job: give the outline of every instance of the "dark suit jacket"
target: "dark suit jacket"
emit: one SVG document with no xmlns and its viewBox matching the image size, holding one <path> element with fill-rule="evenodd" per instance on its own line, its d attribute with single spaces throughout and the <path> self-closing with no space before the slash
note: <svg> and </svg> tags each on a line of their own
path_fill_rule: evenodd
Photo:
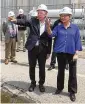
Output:
<svg viewBox="0 0 85 104">
<path fill-rule="evenodd" d="M 26 20 L 26 18 L 27 20 L 26 15 L 22 14 L 23 15 L 19 15 L 15 18 L 20 19 Z M 26 30 L 26 26 L 18 26 L 18 30 Z"/>
<path fill-rule="evenodd" d="M 49 37 L 47 32 L 45 29 L 45 31 L 40 37 L 40 27 L 39 20 L 36 18 L 32 18 L 29 20 L 18 19 L 17 22 L 18 25 L 22 25 L 30 27 L 30 33 L 27 39 L 26 44 L 25 46 L 28 51 L 31 51 L 35 45 L 37 41 L 38 39 L 40 43 L 40 44 L 46 47 L 47 47 L 47 54 L 50 54 L 51 52 L 51 50 L 52 38 Z"/>
</svg>

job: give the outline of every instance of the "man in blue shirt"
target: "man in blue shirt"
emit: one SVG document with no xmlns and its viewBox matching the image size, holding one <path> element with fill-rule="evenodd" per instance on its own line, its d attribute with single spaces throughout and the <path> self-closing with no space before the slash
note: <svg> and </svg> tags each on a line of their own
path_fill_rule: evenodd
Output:
<svg viewBox="0 0 85 104">
<path fill-rule="evenodd" d="M 56 52 L 58 64 L 58 68 L 57 83 L 57 89 L 55 93 L 56 94 L 57 94 L 61 93 L 64 88 L 64 76 L 66 63 L 68 60 L 69 68 L 69 73 L 68 88 L 68 92 L 70 93 L 70 97 L 71 101 L 75 101 L 76 100 L 75 93 L 77 93 L 77 78 L 76 73 L 77 67 L 76 69 L 78 56 L 78 51 L 81 51 L 82 49 L 80 37 L 80 34 L 78 26 L 75 26 L 77 25 L 71 23 L 70 20 L 70 19 L 72 15 L 72 10 L 68 7 L 63 7 L 65 8 L 61 9 L 60 13 L 59 13 L 62 24 L 57 26 L 52 30 L 54 31 L 51 31 L 50 26 L 50 22 L 47 18 L 46 20 L 47 24 L 47 30 L 50 37 L 57 37 L 56 41 L 55 42 L 55 46 L 53 50 L 55 52 Z"/>
</svg>

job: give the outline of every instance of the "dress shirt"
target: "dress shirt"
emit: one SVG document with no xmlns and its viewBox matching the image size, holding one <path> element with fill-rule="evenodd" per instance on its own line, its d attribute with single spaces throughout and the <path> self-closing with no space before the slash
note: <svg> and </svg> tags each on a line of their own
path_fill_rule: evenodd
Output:
<svg viewBox="0 0 85 104">
<path fill-rule="evenodd" d="M 45 22 L 41 23 L 43 22 L 40 22 L 40 37 L 42 35 L 45 30 Z M 40 45 L 39 44 L 39 40 L 36 42 L 36 46 Z"/>
<path fill-rule="evenodd" d="M 81 51 L 82 49 L 81 41 L 80 36 L 80 34 L 78 26 L 74 24 L 70 24 L 70 26 L 66 29 L 63 24 L 56 26 L 53 30 L 51 36 L 52 37 L 56 37 L 57 38 L 55 42 L 55 45 L 53 51 L 57 53 L 59 53 L 63 52 L 64 53 L 75 54 L 76 50 Z"/>
</svg>

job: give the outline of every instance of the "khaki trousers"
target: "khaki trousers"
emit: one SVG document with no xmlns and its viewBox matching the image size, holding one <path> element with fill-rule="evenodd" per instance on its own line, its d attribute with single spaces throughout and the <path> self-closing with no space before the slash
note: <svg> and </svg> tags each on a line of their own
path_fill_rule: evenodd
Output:
<svg viewBox="0 0 85 104">
<path fill-rule="evenodd" d="M 20 31 L 18 31 L 17 40 L 17 49 L 20 49 L 21 42 L 21 38 L 23 42 L 23 50 L 25 47 L 25 40 L 26 34 L 26 30 L 22 31 L 24 30 Z"/>
<path fill-rule="evenodd" d="M 16 49 L 15 51 L 16 47 L 16 38 L 10 38 L 9 42 L 7 43 L 5 43 L 5 59 L 9 59 L 14 60 L 15 58 L 15 53 Z"/>
</svg>

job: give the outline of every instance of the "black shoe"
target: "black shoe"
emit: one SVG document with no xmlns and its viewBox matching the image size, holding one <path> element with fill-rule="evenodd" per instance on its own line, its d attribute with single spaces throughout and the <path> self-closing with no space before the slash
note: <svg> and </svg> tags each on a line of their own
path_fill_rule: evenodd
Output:
<svg viewBox="0 0 85 104">
<path fill-rule="evenodd" d="M 14 59 L 12 60 L 10 61 L 16 63 L 18 62 Z"/>
<path fill-rule="evenodd" d="M 58 89 L 57 89 L 55 93 L 55 94 L 59 94 L 63 91 Z"/>
<path fill-rule="evenodd" d="M 28 90 L 30 91 L 28 92 L 33 92 L 36 86 L 37 85 L 31 84 Z"/>
<path fill-rule="evenodd" d="M 23 49 L 23 52 L 26 52 L 26 49 Z"/>
<path fill-rule="evenodd" d="M 26 52 L 26 50 L 23 50 L 23 52 Z"/>
<path fill-rule="evenodd" d="M 17 49 L 16 52 L 19 52 L 21 50 Z"/>
<path fill-rule="evenodd" d="M 74 102 L 76 99 L 76 97 L 74 93 L 70 93 L 70 100 Z"/>
<path fill-rule="evenodd" d="M 54 64 L 53 66 L 51 66 L 47 69 L 50 70 L 51 70 L 55 68 Z"/>
<path fill-rule="evenodd" d="M 39 88 L 40 92 L 45 92 L 45 87 L 43 85 L 39 85 Z"/>
</svg>

